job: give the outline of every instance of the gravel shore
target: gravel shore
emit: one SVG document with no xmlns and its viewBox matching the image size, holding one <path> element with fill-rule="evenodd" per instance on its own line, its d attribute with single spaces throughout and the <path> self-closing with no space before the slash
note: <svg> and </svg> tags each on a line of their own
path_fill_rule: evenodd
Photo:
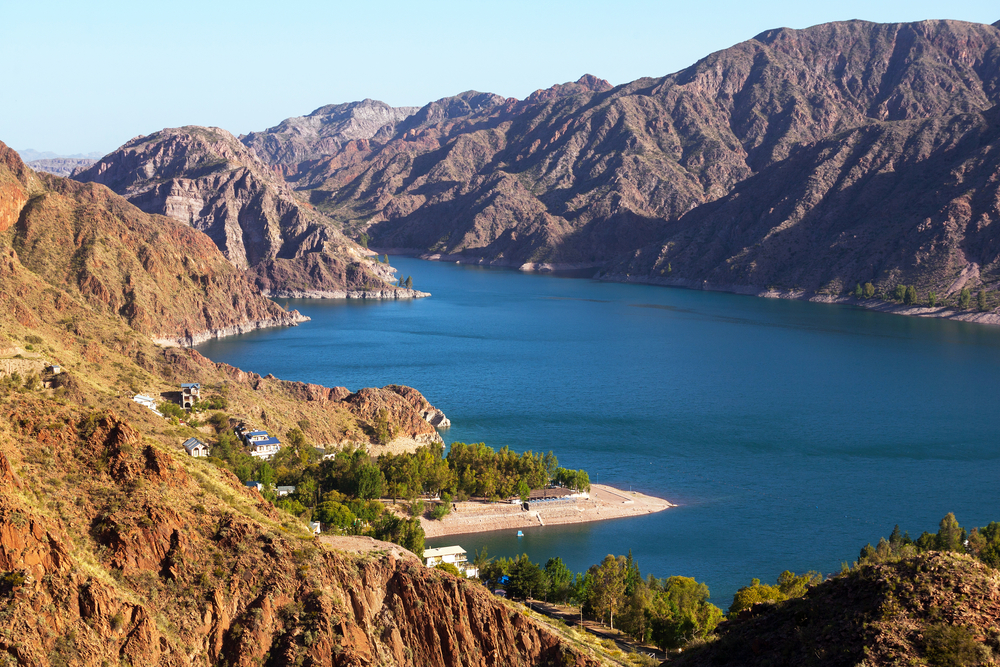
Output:
<svg viewBox="0 0 1000 667">
<path fill-rule="evenodd" d="M 580 498 L 573 501 L 532 503 L 529 511 L 511 503 L 489 503 L 473 501 L 456 503 L 457 508 L 441 520 L 420 519 L 427 538 L 451 535 L 540 526 L 588 522 L 642 515 L 664 510 L 675 505 L 665 500 L 635 492 L 624 491 L 605 485 L 592 484 L 589 498 Z"/>
</svg>

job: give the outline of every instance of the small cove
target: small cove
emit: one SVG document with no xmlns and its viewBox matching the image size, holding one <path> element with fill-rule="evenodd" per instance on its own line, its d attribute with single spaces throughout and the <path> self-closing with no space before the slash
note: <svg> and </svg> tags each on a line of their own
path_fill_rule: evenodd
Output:
<svg viewBox="0 0 1000 667">
<path fill-rule="evenodd" d="M 648 517 L 526 530 L 521 540 L 509 532 L 438 538 L 427 545 L 460 544 L 471 552 L 486 545 L 491 555 L 529 554 L 536 562 L 560 555 L 577 572 L 611 553 L 633 552 L 644 574 L 692 576 L 709 584 L 715 603 L 727 608 L 734 591 L 755 576 L 772 583 L 783 569 L 833 571 L 897 524 L 913 533 L 931 530 L 948 510 L 967 528 L 997 519 L 999 461 L 995 404 L 1000 373 L 1000 328 L 937 320 L 901 317 L 841 306 L 555 277 L 392 257 L 390 262 L 433 297 L 416 301 L 380 302 L 287 301 L 313 320 L 295 328 L 267 330 L 206 343 L 197 348 L 207 356 L 257 373 L 351 389 L 397 383 L 416 387 L 454 422 L 444 439 L 557 453 L 562 466 L 588 469 L 591 479 L 663 497 L 680 506 Z"/>
</svg>

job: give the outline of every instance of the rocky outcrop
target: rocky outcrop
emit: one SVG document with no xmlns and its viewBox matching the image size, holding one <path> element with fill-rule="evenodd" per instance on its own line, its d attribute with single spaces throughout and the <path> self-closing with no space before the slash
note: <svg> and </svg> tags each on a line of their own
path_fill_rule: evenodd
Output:
<svg viewBox="0 0 1000 667">
<path fill-rule="evenodd" d="M 256 328 L 265 323 L 275 326 L 293 325 L 304 319 L 296 312 L 288 313 L 256 291 L 241 273 L 229 264 L 207 236 L 173 221 L 145 214 L 103 186 L 81 183 L 48 175 L 35 177 L 38 183 L 35 195 L 21 211 L 16 224 L 2 240 L 11 245 L 15 260 L 48 284 L 75 295 L 99 311 L 126 321 L 132 328 L 151 337 L 194 340 L 205 336 Z"/>
<path fill-rule="evenodd" d="M 439 443 L 443 442 L 434 425 L 423 415 L 428 414 L 435 416 L 439 411 L 435 408 L 415 389 L 394 385 L 383 388 L 364 388 L 342 399 L 345 406 L 360 419 L 368 423 L 375 424 L 380 418 L 388 420 L 392 438 L 406 438 L 420 444 Z"/>
<path fill-rule="evenodd" d="M 863 663 L 874 666 L 927 663 L 964 662 L 968 664 L 988 664 L 997 646 L 995 619 L 1000 611 L 1000 578 L 995 570 L 965 555 L 933 552 L 895 562 L 864 566 L 811 588 L 805 597 L 774 604 L 758 604 L 719 625 L 719 639 L 698 647 L 689 647 L 670 662 L 681 667 L 692 665 L 744 666 L 821 664 L 837 667 Z"/>
<path fill-rule="evenodd" d="M 317 540 L 291 522 L 278 529 L 279 515 L 255 493 L 228 481 L 225 471 L 179 459 L 149 443 L 137 429 L 113 415 L 77 422 L 68 410 L 38 415 L 25 404 L 17 408 L 17 444 L 5 425 L 0 431 L 0 462 L 12 457 L 11 472 L 24 487 L 57 489 L 58 514 L 49 515 L 26 505 L 12 484 L 0 484 L 0 602 L 4 609 L 5 632 L 0 634 L 0 654 L 22 664 L 105 664 L 212 665 L 305 664 L 328 667 L 381 664 L 402 667 L 597 666 L 597 662 L 493 596 L 481 585 L 423 566 L 415 555 L 397 546 L 361 538 L 337 537 L 340 551 Z M 40 467 L 30 463 L 44 452 L 49 462 Z"/>
<path fill-rule="evenodd" d="M 262 275 L 288 279 L 290 288 L 302 291 L 335 289 L 392 291 L 392 287 L 368 268 L 367 253 L 342 235 L 331 221 L 308 205 L 299 201 L 275 173 L 232 135 L 222 129 L 187 126 L 135 138 L 88 169 L 74 172 L 74 179 L 105 184 L 144 211 L 170 217 L 207 234 L 232 264 L 243 271 L 260 271 Z M 354 267 L 353 281 L 333 283 L 335 271 L 316 272 L 317 265 Z"/>
<path fill-rule="evenodd" d="M 26 167 L 18 154 L 0 141 L 0 233 L 4 232 L 15 224 L 24 206 L 27 202 L 30 191 L 38 187 L 37 180 L 30 169 Z"/>
<path fill-rule="evenodd" d="M 262 262 L 248 271 L 248 276 L 263 293 L 271 297 L 282 298 L 371 299 L 402 299 L 426 297 L 429 293 L 394 286 L 394 269 L 371 259 L 368 255 L 352 252 L 346 248 L 340 253 L 323 252 L 306 254 L 294 260 L 278 258 Z"/>
<path fill-rule="evenodd" d="M 418 111 L 419 107 L 392 107 L 380 101 L 366 99 L 360 102 L 324 106 L 303 117 L 288 118 L 275 127 L 241 136 L 240 140 L 270 165 L 294 166 L 301 162 L 319 159 L 337 152 L 345 143 L 353 141 L 376 141 L 380 138 L 393 136 L 397 124 Z"/>
<path fill-rule="evenodd" d="M 97 160 L 89 158 L 48 158 L 44 159 L 33 160 L 27 163 L 29 167 L 36 171 L 47 173 L 63 177 L 68 177 L 78 170 L 83 170 L 94 164 Z"/>
<path fill-rule="evenodd" d="M 450 428 L 451 422 L 442 411 L 432 406 L 420 392 L 413 388 L 399 385 L 390 385 L 385 388 L 396 393 L 406 401 L 413 409 L 419 413 L 422 418 L 437 429 L 445 429 Z"/>
</svg>

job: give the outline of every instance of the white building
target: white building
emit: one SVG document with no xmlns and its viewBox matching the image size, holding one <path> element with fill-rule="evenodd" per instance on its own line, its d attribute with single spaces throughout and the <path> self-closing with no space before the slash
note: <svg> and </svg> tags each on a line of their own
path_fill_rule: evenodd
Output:
<svg viewBox="0 0 1000 667">
<path fill-rule="evenodd" d="M 478 576 L 478 569 L 467 561 L 467 551 L 458 545 L 445 547 L 425 549 L 423 553 L 426 567 L 433 567 L 442 563 L 448 563 L 453 565 L 468 578 Z"/>
</svg>

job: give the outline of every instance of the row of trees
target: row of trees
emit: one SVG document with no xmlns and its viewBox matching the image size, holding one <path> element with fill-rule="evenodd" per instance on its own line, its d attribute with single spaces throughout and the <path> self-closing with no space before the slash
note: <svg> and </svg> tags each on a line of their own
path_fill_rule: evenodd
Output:
<svg viewBox="0 0 1000 667">
<path fill-rule="evenodd" d="M 823 582 L 823 575 L 814 570 L 798 576 L 793 572 L 785 571 L 778 577 L 777 585 L 761 584 L 760 580 L 756 578 L 752 579 L 751 585 L 738 590 L 728 612 L 732 614 L 751 608 L 754 604 L 769 602 L 778 602 L 803 596 L 813 586 Z"/>
<path fill-rule="evenodd" d="M 857 564 L 886 562 L 898 560 L 929 551 L 948 551 L 969 554 L 991 567 L 1000 569 L 1000 523 L 992 522 L 984 527 L 967 530 L 960 525 L 953 513 L 949 513 L 940 521 L 937 533 L 924 532 L 915 540 L 910 537 L 908 532 L 902 534 L 897 524 L 889 538 L 881 538 L 875 547 L 869 543 L 862 548 Z"/>
<path fill-rule="evenodd" d="M 412 453 L 386 454 L 379 457 L 378 466 L 385 479 L 387 494 L 395 499 L 401 497 L 411 500 L 424 493 L 453 497 L 459 500 L 477 497 L 495 501 L 518 496 L 525 498 L 531 490 L 543 488 L 554 481 L 577 490 L 588 491 L 590 487 L 589 477 L 585 471 L 571 470 L 559 467 L 557 458 L 551 451 L 545 454 L 537 454 L 531 451 L 518 454 L 505 447 L 497 451 L 482 443 L 468 444 L 457 442 L 452 444 L 447 457 L 443 456 L 444 446 L 439 444 L 422 447 Z"/>
<path fill-rule="evenodd" d="M 921 301 L 914 285 L 897 284 L 893 292 L 892 299 L 905 305 L 925 305 L 935 308 L 938 304 L 938 298 L 935 292 L 930 291 L 926 300 Z M 871 282 L 866 282 L 863 286 L 859 283 L 855 286 L 854 295 L 856 299 L 870 299 L 875 297 L 877 291 Z M 959 293 L 957 304 L 959 308 L 965 310 L 969 308 L 971 303 L 971 291 L 967 288 L 963 288 Z M 982 289 L 977 293 L 977 310 L 982 311 L 989 310 L 986 291 Z"/>
<path fill-rule="evenodd" d="M 722 610 L 708 602 L 709 591 L 706 585 L 687 577 L 669 577 L 661 580 L 651 575 L 644 579 L 630 552 L 627 556 L 608 555 L 601 563 L 593 565 L 584 573 L 573 574 L 559 558 L 550 558 L 543 567 L 534 563 L 525 555 L 512 559 L 490 559 L 484 552 L 476 555 L 481 581 L 491 589 L 502 584 L 510 596 L 518 598 L 538 598 L 581 605 L 581 614 L 601 620 L 643 642 L 652 642 L 664 650 L 681 647 L 695 638 L 703 638 L 714 630 L 723 617 Z"/>
</svg>

